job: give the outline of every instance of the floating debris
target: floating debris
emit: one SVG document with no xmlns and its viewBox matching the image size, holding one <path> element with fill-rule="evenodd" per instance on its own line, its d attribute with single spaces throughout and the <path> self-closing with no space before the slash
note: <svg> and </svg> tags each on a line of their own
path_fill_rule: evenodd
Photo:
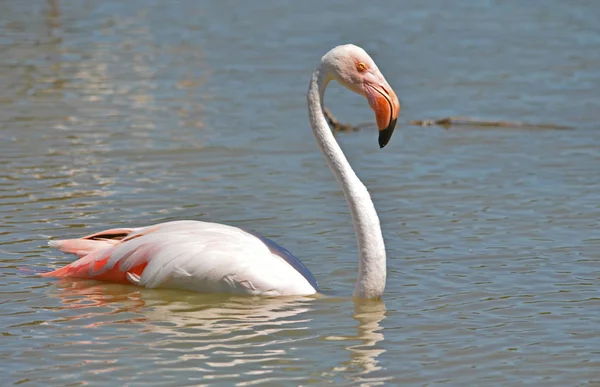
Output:
<svg viewBox="0 0 600 387">
<path fill-rule="evenodd" d="M 457 117 L 450 117 L 434 120 L 431 119 L 427 120 L 414 120 L 409 122 L 409 125 L 426 126 L 441 126 L 447 129 L 452 126 L 474 126 L 497 127 L 511 127 L 520 128 L 539 129 L 562 130 L 573 130 L 574 128 L 567 126 L 552 124 L 535 124 L 513 121 L 492 121 L 469 117 L 455 116 Z"/>
<path fill-rule="evenodd" d="M 409 125 L 420 126 L 440 126 L 448 129 L 452 126 L 469 126 L 492 127 L 505 127 L 535 129 L 558 130 L 574 130 L 574 128 L 568 126 L 543 123 L 539 124 L 535 124 L 513 121 L 493 121 L 476 118 L 459 116 L 449 117 L 440 119 L 414 120 L 409 122 Z M 341 123 L 335 118 L 327 108 L 324 108 L 324 114 L 334 133 L 341 132 L 346 132 L 357 131 L 364 127 L 375 126 L 371 123 L 365 123 L 354 125 L 347 123 Z"/>
</svg>

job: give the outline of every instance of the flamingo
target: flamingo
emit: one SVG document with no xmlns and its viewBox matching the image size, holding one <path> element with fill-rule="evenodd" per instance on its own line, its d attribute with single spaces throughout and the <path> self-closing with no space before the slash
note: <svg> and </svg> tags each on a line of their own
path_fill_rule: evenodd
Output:
<svg viewBox="0 0 600 387">
<path fill-rule="evenodd" d="M 110 229 L 80 238 L 48 241 L 50 246 L 79 257 L 75 262 L 41 276 L 60 278 L 82 278 L 131 284 L 148 288 L 171 288 L 197 291 L 272 296 L 311 295 L 319 292 L 318 283 L 307 267 L 287 250 L 269 239 L 229 225 L 190 220 L 168 222 L 139 228 L 120 228 Z M 335 47 L 324 55 L 311 77 L 307 96 L 309 119 L 318 147 L 342 189 L 350 210 L 355 230 L 359 256 L 358 275 L 353 294 L 355 298 L 380 299 L 384 291 L 386 280 L 386 253 L 379 219 L 368 191 L 353 170 L 331 132 L 323 112 L 323 102 L 326 87 L 331 80 L 336 80 L 348 89 L 365 97 L 374 111 L 379 132 L 378 141 L 381 149 L 387 144 L 393 134 L 400 108 L 398 98 L 370 56 L 360 47 L 349 44 Z"/>
</svg>

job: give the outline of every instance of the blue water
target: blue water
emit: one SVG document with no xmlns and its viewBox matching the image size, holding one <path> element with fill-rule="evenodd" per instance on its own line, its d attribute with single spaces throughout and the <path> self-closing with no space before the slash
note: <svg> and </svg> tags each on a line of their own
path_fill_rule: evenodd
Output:
<svg viewBox="0 0 600 387">
<path fill-rule="evenodd" d="M 76 1 L 0 2 L 0 278 L 1 385 L 249 385 L 254 384 L 568 386 L 600 386 L 600 295 L 598 291 L 600 247 L 600 134 L 597 113 L 600 109 L 600 6 L 588 1 L 444 1 L 318 2 Z M 220 221 L 253 230 L 286 247 L 313 272 L 327 298 L 262 299 L 152 290 L 94 282 L 43 279 L 34 274 L 72 261 L 46 246 L 47 239 L 81 236 L 110 227 L 144 225 L 178 219 Z M 373 197 L 381 219 L 388 255 L 388 281 L 383 301 L 355 303 L 351 297 L 357 270 L 357 255 L 352 223 L 343 197 L 317 149 L 308 126 L 305 96 L 311 71 L 329 48 L 348 41 L 362 46 L 372 55 L 403 104 L 398 128 L 387 147 L 380 151 L 373 127 L 336 137 Z M 426 128 L 406 125 L 410 120 L 460 116 L 571 126 L 568 131 L 478 127 Z M 332 84 L 325 103 L 342 122 L 374 122 L 374 116 L 364 99 Z"/>
</svg>

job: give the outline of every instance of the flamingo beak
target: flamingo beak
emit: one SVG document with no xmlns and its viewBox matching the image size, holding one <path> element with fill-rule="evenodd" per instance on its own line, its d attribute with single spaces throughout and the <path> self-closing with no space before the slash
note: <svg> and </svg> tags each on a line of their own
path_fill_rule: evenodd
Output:
<svg viewBox="0 0 600 387">
<path fill-rule="evenodd" d="M 379 144 L 380 148 L 384 148 L 391 138 L 395 128 L 400 108 L 400 103 L 395 93 L 380 73 L 374 77 L 373 81 L 365 82 L 365 93 L 369 104 L 375 113 L 379 134 Z"/>
</svg>

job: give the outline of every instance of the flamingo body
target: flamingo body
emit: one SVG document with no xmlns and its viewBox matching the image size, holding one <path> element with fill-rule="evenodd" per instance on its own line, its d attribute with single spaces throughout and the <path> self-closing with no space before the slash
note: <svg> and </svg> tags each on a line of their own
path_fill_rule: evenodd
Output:
<svg viewBox="0 0 600 387">
<path fill-rule="evenodd" d="M 318 292 L 318 286 L 314 277 L 302 263 L 288 251 L 269 239 L 256 236 L 237 227 L 214 223 L 195 221 L 174 221 L 141 228 L 121 229 L 111 229 L 79 239 L 51 241 L 50 245 L 68 253 L 74 253 L 82 258 L 64 267 L 43 275 L 49 277 L 86 278 L 133 284 L 149 288 L 173 288 L 204 292 L 221 292 L 271 296 L 290 295 L 309 295 Z"/>
</svg>

